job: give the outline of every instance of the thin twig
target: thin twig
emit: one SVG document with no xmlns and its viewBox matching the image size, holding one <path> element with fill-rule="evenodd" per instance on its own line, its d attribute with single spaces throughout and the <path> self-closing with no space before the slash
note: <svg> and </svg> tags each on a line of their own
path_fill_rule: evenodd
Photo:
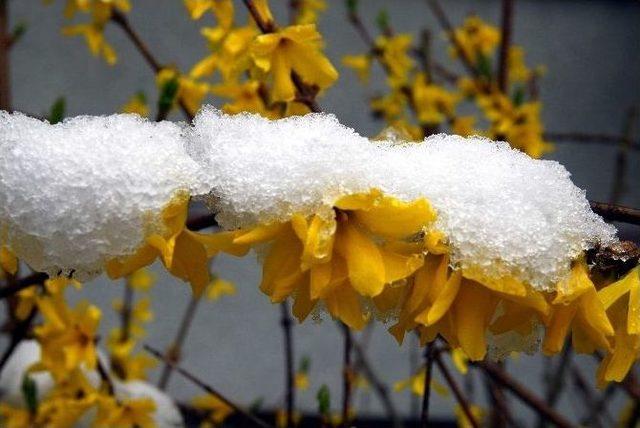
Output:
<svg viewBox="0 0 640 428">
<path fill-rule="evenodd" d="M 434 360 L 445 379 L 450 389 L 453 393 L 469 422 L 473 428 L 478 428 L 479 426 L 478 422 L 471 411 L 470 404 L 458 384 L 453 377 L 451 373 L 444 363 L 440 352 L 436 351 L 432 354 L 434 355 Z"/>
<path fill-rule="evenodd" d="M 547 389 L 545 401 L 550 408 L 554 408 L 560 396 L 565 383 L 565 376 L 571 364 L 572 348 L 570 343 L 566 343 L 560 356 L 560 359 L 555 369 L 550 376 L 549 381 L 549 385 Z M 543 428 L 545 425 L 545 418 L 540 414 L 538 421 L 538 428 Z"/>
<path fill-rule="evenodd" d="M 352 346 L 352 335 L 348 326 L 343 323 L 341 325 L 343 329 L 344 337 L 343 377 L 343 385 L 342 408 L 342 417 L 341 426 L 345 428 L 349 426 L 349 418 L 351 403 L 353 369 L 351 360 Z"/>
<path fill-rule="evenodd" d="M 18 322 L 12 330 L 9 344 L 0 358 L 0 372 L 1 374 L 4 367 L 19 344 L 27 335 L 30 330 L 38 311 L 35 307 L 34 307 L 26 318 Z"/>
<path fill-rule="evenodd" d="M 424 388 L 422 402 L 420 422 L 420 426 L 423 428 L 427 428 L 429 425 L 429 408 L 430 394 L 432 375 L 433 357 L 434 351 L 433 347 L 434 345 L 432 341 L 426 345 L 424 352 L 425 364 L 425 373 Z"/>
<path fill-rule="evenodd" d="M 44 273 L 39 272 L 35 272 L 27 276 L 19 279 L 15 279 L 12 283 L 4 287 L 0 288 L 0 300 L 11 296 L 28 287 L 43 284 L 46 279 L 48 279 L 48 275 Z"/>
<path fill-rule="evenodd" d="M 124 32 L 153 71 L 156 74 L 161 71 L 162 67 L 161 63 L 155 57 L 136 31 L 134 30 L 125 14 L 120 11 L 116 8 L 113 8 L 111 17 L 111 21 L 118 25 Z M 186 118 L 189 120 L 193 120 L 193 115 L 187 107 L 183 100 L 178 100 L 180 106 Z"/>
<path fill-rule="evenodd" d="M 589 409 L 595 407 L 597 403 L 595 397 L 590 389 L 586 380 L 578 368 L 573 364 L 570 371 L 571 372 L 573 383 L 576 388 L 581 394 L 585 405 L 584 407 Z M 602 425 L 598 419 L 599 418 L 595 418 L 589 426 L 602 427 Z"/>
<path fill-rule="evenodd" d="M 360 370 L 376 392 L 386 412 L 391 424 L 395 428 L 400 428 L 402 425 L 397 411 L 389 394 L 389 390 L 387 386 L 378 376 L 373 369 L 371 364 L 368 359 L 365 351 L 360 343 L 356 340 L 352 340 L 352 347 L 355 355 L 355 366 Z"/>
<path fill-rule="evenodd" d="M 630 108 L 626 116 L 623 131 L 625 139 L 618 144 L 618 149 L 616 157 L 614 173 L 610 201 L 613 204 L 617 204 L 620 200 L 626 190 L 626 177 L 628 166 L 628 154 L 630 150 L 633 136 L 638 114 L 638 110 L 635 106 Z"/>
<path fill-rule="evenodd" d="M 134 290 L 130 283 L 128 277 L 124 282 L 124 293 L 122 310 L 121 315 L 121 330 L 120 341 L 124 343 L 128 341 L 130 337 L 131 325 L 131 318 L 133 305 L 134 295 Z"/>
<path fill-rule="evenodd" d="M 10 111 L 11 107 L 10 80 L 10 61 L 9 57 L 10 51 L 11 37 L 9 29 L 9 9 L 8 0 L 0 0 L 0 110 Z"/>
<path fill-rule="evenodd" d="M 293 418 L 295 402 L 294 366 L 294 357 L 292 331 L 292 321 L 288 303 L 285 299 L 280 305 L 281 311 L 281 324 L 284 335 L 285 376 L 286 393 L 285 397 L 286 403 L 286 408 L 285 427 L 288 428 L 293 425 Z"/>
<path fill-rule="evenodd" d="M 595 134 L 579 132 L 545 132 L 543 135 L 545 139 L 557 143 L 580 143 L 591 144 L 614 145 L 624 143 L 627 141 L 627 137 L 623 135 L 604 134 L 594 133 Z M 632 141 L 629 146 L 631 150 L 640 150 L 640 141 Z"/>
<path fill-rule="evenodd" d="M 589 426 L 602 414 L 609 418 L 613 421 L 607 408 L 607 404 L 612 401 L 611 400 L 617 389 L 613 384 L 608 384 L 598 400 L 595 405 L 589 408 L 589 413 L 581 421 L 581 426 Z M 616 423 L 612 423 L 613 426 Z"/>
<path fill-rule="evenodd" d="M 590 201 L 591 209 L 597 214 L 601 216 L 606 220 L 611 221 L 615 221 L 632 224 L 640 225 L 640 209 L 605 203 L 602 202 Z"/>
<path fill-rule="evenodd" d="M 498 87 L 502 93 L 506 93 L 508 82 L 508 59 L 511 41 L 513 26 L 514 4 L 514 0 L 502 0 L 501 40 L 498 58 Z"/>
<path fill-rule="evenodd" d="M 165 364 L 162 373 L 158 382 L 158 388 L 161 390 L 165 390 L 170 379 L 174 366 L 180 359 L 183 345 L 186 339 L 189 330 L 194 318 L 198 304 L 202 297 L 191 296 L 189 303 L 184 313 L 178 330 L 171 344 L 167 349 L 165 356 Z"/>
<path fill-rule="evenodd" d="M 181 367 L 174 362 L 169 360 L 158 350 L 146 344 L 145 343 L 144 349 L 155 357 L 171 365 L 175 371 L 194 384 L 206 392 L 216 397 L 234 410 L 234 411 L 243 416 L 249 421 L 250 421 L 256 426 L 263 428 L 272 428 L 271 426 L 230 400 L 225 396 L 211 386 L 207 384 L 192 373 Z"/>
<path fill-rule="evenodd" d="M 115 391 L 114 384 L 107 370 L 104 366 L 102 362 L 98 356 L 96 364 L 96 368 L 99 376 L 104 385 L 106 385 L 108 394 L 114 397 Z"/>
<path fill-rule="evenodd" d="M 482 369 L 487 375 L 510 391 L 533 409 L 539 414 L 542 415 L 551 422 L 562 428 L 567 428 L 575 426 L 570 421 L 550 407 L 539 397 L 534 394 L 522 385 L 516 381 L 509 375 L 494 364 L 484 361 L 472 362 L 472 364 Z"/>
</svg>

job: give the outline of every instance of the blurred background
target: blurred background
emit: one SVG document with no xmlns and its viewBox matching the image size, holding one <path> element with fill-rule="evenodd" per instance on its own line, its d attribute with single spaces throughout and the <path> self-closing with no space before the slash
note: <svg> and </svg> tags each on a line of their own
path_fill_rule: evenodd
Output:
<svg viewBox="0 0 640 428">
<path fill-rule="evenodd" d="M 640 1 L 557 0 L 517 0 L 515 6 L 514 42 L 525 48 L 529 65 L 544 64 L 548 71 L 540 83 L 543 122 L 548 132 L 578 132 L 621 135 L 627 110 L 640 102 Z M 106 36 L 119 55 L 118 63 L 113 67 L 90 55 L 82 38 L 61 36 L 63 1 L 45 7 L 40 0 L 11 1 L 10 22 L 25 21 L 29 29 L 12 52 L 11 63 L 13 109 L 44 115 L 57 97 L 65 96 L 68 115 L 115 113 L 137 90 L 147 92 L 151 106 L 156 103 L 157 91 L 153 74 L 118 27 L 108 26 Z M 259 268 L 255 258 L 236 259 L 221 255 L 214 262 L 214 270 L 237 285 L 237 294 L 214 303 L 202 302 L 185 345 L 183 365 L 233 399 L 247 404 L 261 398 L 266 409 L 283 406 L 284 386 L 283 336 L 279 321 L 281 310 L 258 291 Z M 347 21 L 344 2 L 328 0 L 328 9 L 320 18 L 320 30 L 325 39 L 327 55 L 341 73 L 338 82 L 319 101 L 324 110 L 335 114 L 341 122 L 370 137 L 380 132 L 383 125 L 371 118 L 367 97 L 384 88 L 384 74 L 376 65 L 368 89 L 359 84 L 354 73 L 341 65 L 342 56 L 364 52 L 366 47 Z M 129 20 L 160 61 L 187 70 L 207 53 L 206 42 L 199 32 L 201 26 L 214 24 L 210 15 L 196 22 L 189 19 L 181 0 L 134 0 Z M 312 320 L 294 327 L 295 358 L 310 357 L 310 389 L 298 393 L 299 409 L 316 411 L 316 394 L 318 387 L 325 382 L 331 389 L 334 409 L 339 407 L 342 377 L 342 337 L 334 322 L 327 318 L 318 324 Z M 578 186 L 586 190 L 589 200 L 609 201 L 616 153 L 615 144 L 557 143 L 555 151 L 544 157 L 564 164 Z M 373 29 L 376 14 L 385 7 L 396 31 L 418 35 L 422 28 L 430 28 L 435 36 L 433 57 L 453 68 L 441 30 L 423 0 L 384 1 L 368 0 L 361 2 L 361 17 Z M 161 349 L 169 344 L 190 298 L 190 287 L 172 278 L 155 266 L 159 281 L 152 291 L 155 317 L 145 341 Z M 379 323 L 372 330 L 367 352 L 376 372 L 390 385 L 409 376 L 422 355 L 412 336 L 400 348 Z M 122 284 L 99 278 L 88 285 L 80 296 L 102 305 L 104 336 L 117 322 L 117 314 L 109 308 L 113 299 L 122 295 Z M 495 0 L 466 1 L 450 0 L 441 2 L 456 26 L 472 11 L 496 26 L 500 21 L 500 2 Z M 544 392 L 543 373 L 548 360 L 542 357 L 521 356 L 508 362 L 509 371 L 536 391 Z M 627 189 L 619 203 L 640 208 L 640 152 L 634 151 L 628 156 Z M 382 414 L 383 409 L 374 394 L 358 392 L 355 403 L 358 414 Z M 186 401 L 199 391 L 175 375 L 168 390 L 175 398 Z M 431 409 L 433 416 L 445 418 L 452 417 L 454 400 L 434 394 Z M 392 394 L 393 401 L 403 414 L 415 413 L 419 403 L 406 391 Z M 579 396 L 564 395 L 557 407 L 569 415 L 586 406 Z M 591 357 L 576 358 L 592 382 L 595 362 Z M 275 18 L 285 21 L 286 1 L 271 0 Z M 639 242 L 639 228 L 623 227 L 620 235 Z M 533 421 L 534 415 L 521 406 L 512 413 L 522 420 Z M 484 385 L 474 385 L 474 401 L 484 401 Z M 612 409 L 620 409 L 621 393 L 615 396 Z M 237 1 L 237 13 L 244 17 L 244 10 Z M 169 118 L 183 120 L 176 112 Z"/>
</svg>

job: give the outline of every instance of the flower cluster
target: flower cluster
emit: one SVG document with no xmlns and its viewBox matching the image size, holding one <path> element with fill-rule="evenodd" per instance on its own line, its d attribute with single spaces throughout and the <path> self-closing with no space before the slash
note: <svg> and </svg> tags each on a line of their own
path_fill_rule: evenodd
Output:
<svg viewBox="0 0 640 428">
<path fill-rule="evenodd" d="M 461 76 L 455 75 L 427 57 L 430 53 L 430 37 L 423 38 L 417 47 L 411 34 L 394 34 L 385 27 L 366 54 L 344 56 L 343 61 L 344 65 L 354 70 L 361 81 L 367 84 L 373 63 L 378 62 L 385 73 L 389 92 L 371 98 L 370 107 L 373 116 L 382 120 L 405 138 L 418 141 L 429 135 L 448 130 L 461 136 L 480 135 L 496 140 L 504 141 L 536 158 L 551 150 L 552 146 L 544 139 L 540 113 L 541 105 L 534 90 L 536 81 L 542 73 L 542 68 L 531 70 L 525 65 L 523 47 L 510 45 L 506 64 L 508 80 L 506 88 L 501 88 L 497 81 L 497 71 L 492 68 L 496 50 L 501 38 L 499 29 L 488 24 L 479 17 L 472 15 L 449 35 L 451 57 L 466 64 L 470 74 Z M 472 115 L 459 114 L 465 103 L 475 104 L 477 113 Z M 476 125 L 485 121 L 490 125 L 485 130 Z"/>
</svg>

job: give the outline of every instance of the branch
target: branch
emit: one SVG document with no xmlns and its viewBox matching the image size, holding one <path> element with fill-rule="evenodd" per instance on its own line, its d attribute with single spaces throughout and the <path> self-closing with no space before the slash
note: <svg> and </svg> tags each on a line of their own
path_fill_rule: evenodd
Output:
<svg viewBox="0 0 640 428">
<path fill-rule="evenodd" d="M 495 381 L 509 390 L 538 413 L 559 427 L 564 428 L 570 428 L 574 426 L 571 422 L 551 408 L 541 399 L 515 380 L 504 371 L 497 367 L 495 364 L 484 361 L 478 361 L 471 364 L 482 369 L 486 375 L 490 376 Z"/>
<path fill-rule="evenodd" d="M 7 0 L 0 0 L 0 110 L 8 111 L 11 109 L 10 90 L 10 69 L 9 56 L 11 40 L 11 36 L 8 26 L 9 13 Z"/>
<path fill-rule="evenodd" d="M 513 25 L 514 5 L 514 0 L 502 0 L 502 12 L 501 35 L 501 41 L 498 60 L 498 85 L 501 92 L 506 94 L 508 83 L 508 58 L 511 41 Z"/>
<path fill-rule="evenodd" d="M 145 343 L 144 349 L 158 359 L 164 361 L 172 366 L 174 370 L 180 374 L 185 378 L 209 394 L 213 395 L 219 399 L 234 410 L 234 411 L 243 416 L 249 421 L 251 421 L 256 426 L 263 428 L 272 428 L 271 426 L 258 418 L 230 400 L 223 395 L 211 386 L 207 384 L 190 372 L 171 361 L 166 359 L 161 352 L 150 346 Z"/>
<path fill-rule="evenodd" d="M 141 38 L 133 28 L 125 15 L 116 8 L 113 8 L 111 17 L 111 21 L 118 25 L 124 32 L 156 75 L 162 69 L 162 65 L 151 52 L 147 44 L 143 42 Z M 183 100 L 178 99 L 178 102 L 186 118 L 191 121 L 193 119 L 193 115 L 189 110 Z"/>
<path fill-rule="evenodd" d="M 632 208 L 624 206 L 606 203 L 603 202 L 589 201 L 592 210 L 597 214 L 603 217 L 605 220 L 622 222 L 631 224 L 640 225 L 640 209 Z"/>
<path fill-rule="evenodd" d="M 285 427 L 288 428 L 293 426 L 293 417 L 295 402 L 294 368 L 293 340 L 292 335 L 292 320 L 290 315 L 288 302 L 285 300 L 280 304 L 281 310 L 281 324 L 284 334 L 285 375 L 286 393 L 286 412 Z"/>
<path fill-rule="evenodd" d="M 17 347 L 20 342 L 26 337 L 37 314 L 37 309 L 34 307 L 29 314 L 27 318 L 17 323 L 11 332 L 11 337 L 8 345 L 0 360 L 0 372 L 1 374 L 4 367 Z"/>
<path fill-rule="evenodd" d="M 43 284 L 46 279 L 48 279 L 48 275 L 44 273 L 36 272 L 24 277 L 16 280 L 11 284 L 4 287 L 0 288 L 0 299 L 3 299 L 9 297 L 30 286 Z"/>
<path fill-rule="evenodd" d="M 543 135 L 545 139 L 550 140 L 556 143 L 578 143 L 597 144 L 610 145 L 628 142 L 628 138 L 622 135 L 602 134 L 593 134 L 577 132 L 545 132 Z M 631 142 L 629 147 L 633 150 L 640 150 L 640 141 Z"/>
<path fill-rule="evenodd" d="M 352 384 L 353 367 L 351 362 L 352 340 L 352 336 L 348 326 L 342 323 L 341 324 L 344 334 L 344 347 L 343 370 L 343 385 L 342 418 L 340 426 L 346 428 L 350 426 L 349 421 L 349 411 L 351 406 Z"/>
<path fill-rule="evenodd" d="M 433 357 L 434 355 L 433 342 L 429 342 L 425 348 L 424 354 L 425 360 L 425 373 L 424 388 L 422 400 L 420 423 L 421 428 L 427 428 L 429 425 L 429 407 L 430 391 L 432 376 Z"/>
<path fill-rule="evenodd" d="M 469 403 L 458 384 L 442 360 L 441 352 L 438 350 L 434 352 L 434 360 L 447 383 L 467 418 L 470 425 L 474 428 L 479 428 L 479 425 L 471 411 Z"/>
</svg>

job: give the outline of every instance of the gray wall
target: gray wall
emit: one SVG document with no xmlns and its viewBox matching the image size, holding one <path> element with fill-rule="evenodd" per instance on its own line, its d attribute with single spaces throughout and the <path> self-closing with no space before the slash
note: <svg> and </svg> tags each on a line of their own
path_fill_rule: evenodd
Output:
<svg viewBox="0 0 640 428">
<path fill-rule="evenodd" d="M 516 5 L 515 42 L 525 46 L 529 64 L 545 64 L 549 70 L 541 85 L 544 123 L 549 131 L 568 131 L 620 133 L 625 109 L 640 102 L 640 4 L 636 1 L 519 0 Z M 155 84 L 150 70 L 118 29 L 110 26 L 105 33 L 115 46 L 121 60 L 113 68 L 90 56 L 82 39 L 61 37 L 62 0 L 47 8 L 38 0 L 10 1 L 12 22 L 25 19 L 30 29 L 12 53 L 14 108 L 34 113 L 43 113 L 60 94 L 67 97 L 69 114 L 105 114 L 117 111 L 130 95 L 143 88 L 155 103 Z M 214 262 L 218 272 L 238 285 L 239 294 L 220 303 L 202 303 L 187 343 L 184 364 L 231 397 L 247 403 L 262 396 L 267 406 L 281 405 L 283 390 L 282 337 L 278 322 L 279 310 L 257 291 L 259 268 L 252 258 L 241 260 L 221 256 Z M 376 134 L 382 125 L 371 120 L 364 95 L 384 87 L 381 70 L 377 69 L 370 89 L 362 89 L 351 72 L 343 69 L 339 60 L 343 54 L 363 52 L 364 46 L 344 17 L 343 1 L 329 1 L 331 7 L 319 24 L 328 44 L 328 55 L 342 72 L 339 82 L 320 102 L 325 110 L 335 113 L 340 120 L 364 134 Z M 186 70 L 204 54 L 207 46 L 179 0 L 135 0 L 130 20 L 161 61 L 171 62 Z M 315 409 L 315 391 L 324 381 L 331 386 L 335 408 L 340 398 L 341 340 L 333 322 L 326 320 L 319 324 L 311 322 L 295 328 L 296 354 L 312 356 L 311 390 L 299 394 L 299 403 L 304 409 Z M 586 189 L 590 199 L 608 200 L 615 153 L 614 148 L 563 143 L 548 158 L 560 161 L 572 172 L 575 183 Z M 154 267 L 161 277 L 153 292 L 156 318 L 146 341 L 160 347 L 168 344 L 189 297 L 188 288 Z M 383 379 L 391 382 L 409 375 L 409 353 L 417 352 L 411 340 L 400 349 L 378 323 L 370 343 L 370 356 Z M 424 25 L 439 33 L 436 23 L 421 0 L 386 1 L 362 0 L 365 22 L 372 23 L 379 8 L 389 7 L 393 27 L 417 34 Z M 121 293 L 121 284 L 97 279 L 80 294 L 100 303 L 104 310 L 104 332 L 117 321 L 109 302 Z M 456 24 L 471 10 L 490 21 L 499 22 L 499 1 L 442 1 Z M 508 363 L 518 378 L 540 391 L 542 358 L 525 356 Z M 630 158 L 628 182 L 633 184 L 622 202 L 640 207 L 638 155 L 636 151 Z M 175 376 L 170 391 L 184 401 L 198 391 Z M 450 414 L 453 400 L 435 397 L 432 411 L 438 415 Z M 570 413 L 583 406 L 578 397 L 565 397 L 561 403 L 563 411 Z M 381 412 L 376 398 L 358 401 L 361 411 Z M 405 411 L 409 411 L 409 394 L 394 394 L 394 401 Z M 448 60 L 443 41 L 438 40 L 435 57 L 446 64 Z M 278 16 L 284 18 L 282 2 L 272 1 Z M 637 229 L 626 228 L 626 233 L 638 237 Z M 530 419 L 531 415 L 523 410 L 517 416 Z M 581 359 L 585 367 L 593 365 L 587 357 Z M 213 24 L 208 16 L 201 23 Z M 238 0 L 238 9 L 245 15 Z"/>
</svg>

